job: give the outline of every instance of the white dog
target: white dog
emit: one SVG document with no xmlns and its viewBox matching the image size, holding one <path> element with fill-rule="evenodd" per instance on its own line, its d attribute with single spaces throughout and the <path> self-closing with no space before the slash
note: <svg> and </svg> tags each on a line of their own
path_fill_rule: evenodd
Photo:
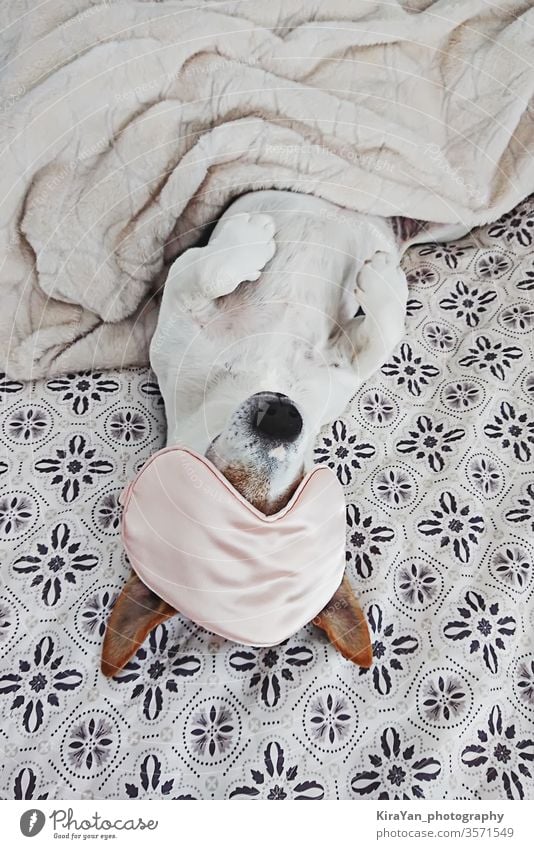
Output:
<svg viewBox="0 0 534 849">
<path fill-rule="evenodd" d="M 168 426 L 167 445 L 181 444 L 207 456 L 246 499 L 267 515 L 277 512 L 287 501 L 313 463 L 313 445 L 322 426 L 342 414 L 359 385 L 385 362 L 403 335 L 408 285 L 399 263 L 400 251 L 422 229 L 420 223 L 404 219 L 387 219 L 351 213 L 321 199 L 287 191 L 267 190 L 249 193 L 234 201 L 217 222 L 207 245 L 186 250 L 171 266 L 163 293 L 157 329 L 152 340 L 150 356 L 164 400 Z M 109 675 L 120 669 L 156 624 L 176 613 L 132 575 L 115 607 L 106 633 L 102 669 Z M 345 577 L 328 608 L 315 620 L 345 657 L 368 667 L 373 658 L 363 613 Z"/>
</svg>

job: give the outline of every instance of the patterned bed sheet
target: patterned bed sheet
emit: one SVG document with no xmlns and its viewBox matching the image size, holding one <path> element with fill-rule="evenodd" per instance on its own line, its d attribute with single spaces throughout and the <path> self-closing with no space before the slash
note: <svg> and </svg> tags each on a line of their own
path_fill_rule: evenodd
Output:
<svg viewBox="0 0 534 849">
<path fill-rule="evenodd" d="M 179 616 L 157 628 L 120 675 L 106 681 L 98 670 L 105 619 L 129 571 L 120 543 L 118 495 L 123 485 L 164 439 L 164 412 L 157 386 L 149 370 L 74 374 L 26 386 L 1 376 L 0 537 L 2 546 L 0 600 L 0 795 L 5 799 L 293 799 L 534 798 L 534 577 L 534 366 L 532 356 L 534 269 L 534 201 L 527 200 L 509 215 L 455 243 L 414 247 L 403 260 L 411 289 L 406 337 L 383 368 L 358 390 L 345 414 L 321 432 L 315 457 L 336 470 L 347 498 L 347 568 L 362 600 L 373 633 L 374 665 L 366 672 L 343 660 L 312 625 L 276 648 L 246 648 L 216 638 Z"/>
</svg>

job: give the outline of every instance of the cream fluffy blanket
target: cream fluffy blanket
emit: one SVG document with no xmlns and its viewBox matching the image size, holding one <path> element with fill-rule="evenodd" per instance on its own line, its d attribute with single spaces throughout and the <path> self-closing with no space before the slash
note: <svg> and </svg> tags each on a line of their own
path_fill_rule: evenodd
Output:
<svg viewBox="0 0 534 849">
<path fill-rule="evenodd" d="M 14 377 L 29 378 L 82 368 L 145 363 L 157 312 L 156 292 L 175 253 L 196 242 L 233 197 L 251 189 L 270 187 L 310 192 L 357 211 L 473 226 L 497 218 L 534 190 L 533 139 L 533 71 L 534 11 L 531 0 L 387 0 L 235 0 L 231 2 L 161 2 L 61 0 L 36 5 L 28 0 L 3 0 L 0 16 L 3 33 L 0 103 L 2 163 L 0 185 L 1 365 Z"/>
</svg>

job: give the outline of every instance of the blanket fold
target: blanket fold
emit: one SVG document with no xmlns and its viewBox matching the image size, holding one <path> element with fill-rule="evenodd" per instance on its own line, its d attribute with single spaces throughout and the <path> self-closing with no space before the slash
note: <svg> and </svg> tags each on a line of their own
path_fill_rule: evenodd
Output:
<svg viewBox="0 0 534 849">
<path fill-rule="evenodd" d="M 24 16 L 20 0 L 6 0 L 0 14 L 6 34 L 0 88 L 3 166 L 0 176 L 1 289 L 4 307 L 0 316 L 1 367 L 15 378 L 28 379 L 81 368 L 144 365 L 157 315 L 157 294 L 172 258 L 199 239 L 234 196 L 263 187 L 313 193 L 348 209 L 383 216 L 401 216 L 472 227 L 498 218 L 534 190 L 533 141 L 533 73 L 534 10 L 526 0 L 502 0 L 497 6 L 484 0 L 399 0 L 385 4 L 371 0 L 331 0 L 323 5 L 307 0 L 253 0 L 215 3 L 58 0 Z"/>
</svg>

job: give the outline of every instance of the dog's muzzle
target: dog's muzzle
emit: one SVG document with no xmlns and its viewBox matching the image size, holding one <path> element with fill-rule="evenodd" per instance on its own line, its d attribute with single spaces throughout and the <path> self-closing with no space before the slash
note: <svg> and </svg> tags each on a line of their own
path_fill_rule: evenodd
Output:
<svg viewBox="0 0 534 849">
<path fill-rule="evenodd" d="M 303 428 L 303 419 L 295 404 L 285 395 L 275 392 L 261 392 L 251 397 L 252 407 L 250 414 L 250 425 L 253 433 L 263 440 L 288 443 L 293 442 L 300 436 Z"/>
</svg>

